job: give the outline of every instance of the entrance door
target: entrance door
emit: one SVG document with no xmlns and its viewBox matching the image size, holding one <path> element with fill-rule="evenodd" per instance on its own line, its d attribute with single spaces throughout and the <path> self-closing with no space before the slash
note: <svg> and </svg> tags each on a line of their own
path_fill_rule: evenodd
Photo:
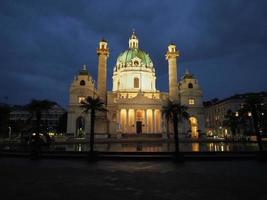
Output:
<svg viewBox="0 0 267 200">
<path fill-rule="evenodd" d="M 142 132 L 142 121 L 136 121 L 136 130 L 137 134 L 141 134 Z"/>
</svg>

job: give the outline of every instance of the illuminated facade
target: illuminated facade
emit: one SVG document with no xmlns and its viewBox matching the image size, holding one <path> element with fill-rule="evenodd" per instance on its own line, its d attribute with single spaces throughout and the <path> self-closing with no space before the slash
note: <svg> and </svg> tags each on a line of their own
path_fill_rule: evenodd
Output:
<svg viewBox="0 0 267 200">
<path fill-rule="evenodd" d="M 96 90 L 94 80 L 85 67 L 84 67 L 80 74 L 75 77 L 70 88 L 70 97 L 68 115 L 68 134 L 75 137 L 88 135 L 90 131 L 90 118 L 84 114 L 79 106 L 81 101 L 88 96 L 99 96 L 105 101 L 108 110 L 107 114 L 97 113 L 95 131 L 99 137 L 109 134 L 113 136 L 120 136 L 123 134 L 162 134 L 166 133 L 167 125 L 161 112 L 162 107 L 170 97 L 171 100 L 180 100 L 182 104 L 188 106 L 190 115 L 190 120 L 181 122 L 180 128 L 180 132 L 187 133 L 194 137 L 198 137 L 199 130 L 204 131 L 204 119 L 202 103 L 202 92 L 196 80 L 188 71 L 178 83 L 177 78 L 177 58 L 180 56 L 174 44 L 169 44 L 165 59 L 168 60 L 169 80 L 169 93 L 165 92 L 160 92 L 156 87 L 156 75 L 152 60 L 148 54 L 139 48 L 139 41 L 134 32 L 129 39 L 129 48 L 120 54 L 117 59 L 113 72 L 112 81 L 113 79 L 112 91 L 106 91 L 106 81 L 107 61 L 109 54 L 108 43 L 104 40 L 100 41 L 97 53 L 99 59 L 98 70 L 98 86 Z"/>
</svg>

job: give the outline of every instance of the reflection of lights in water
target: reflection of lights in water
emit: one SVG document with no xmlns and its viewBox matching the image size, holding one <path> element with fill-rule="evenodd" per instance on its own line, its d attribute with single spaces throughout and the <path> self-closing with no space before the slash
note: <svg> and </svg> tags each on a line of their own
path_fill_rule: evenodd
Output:
<svg viewBox="0 0 267 200">
<path fill-rule="evenodd" d="M 82 151 L 82 144 L 78 144 L 76 145 L 75 146 L 75 151 Z"/>
<path fill-rule="evenodd" d="M 208 146 L 208 151 L 213 151 L 213 148 L 214 144 L 213 143 L 209 143 Z"/>
<path fill-rule="evenodd" d="M 173 152 L 175 145 L 172 143 L 142 143 L 123 143 L 95 144 L 95 150 L 99 151 L 103 151 L 126 152 Z M 231 151 L 235 152 L 247 150 L 257 150 L 257 143 L 250 143 L 246 144 L 242 143 L 226 143 L 222 142 L 218 143 L 204 143 L 194 142 L 192 143 L 181 143 L 181 151 L 204 152 L 231 152 Z M 75 144 L 71 145 L 59 145 L 65 148 L 57 148 L 55 145 L 55 150 L 66 151 L 75 151 L 79 152 L 84 151 L 89 151 L 90 149 L 89 144 Z"/>
<path fill-rule="evenodd" d="M 195 152 L 199 152 L 200 151 L 200 147 L 199 143 L 195 142 L 196 143 L 192 143 L 192 151 Z"/>
<path fill-rule="evenodd" d="M 136 147 L 137 152 L 138 151 L 142 151 L 142 144 L 140 144 L 138 143 Z"/>
<path fill-rule="evenodd" d="M 137 143 L 135 144 L 121 144 L 120 148 L 119 146 L 117 150 L 117 151 L 130 152 L 137 152 L 135 151 L 140 152 L 162 152 L 162 144 L 156 144 L 150 145 L 142 143 Z"/>
</svg>

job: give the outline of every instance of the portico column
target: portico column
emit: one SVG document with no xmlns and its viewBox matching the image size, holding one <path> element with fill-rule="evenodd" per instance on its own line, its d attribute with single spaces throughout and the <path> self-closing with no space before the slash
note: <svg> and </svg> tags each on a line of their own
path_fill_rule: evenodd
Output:
<svg viewBox="0 0 267 200">
<path fill-rule="evenodd" d="M 162 119 L 161 115 L 161 111 L 159 109 L 159 133 L 163 132 L 162 131 L 162 120 L 161 117 Z"/>
<path fill-rule="evenodd" d="M 166 127 L 165 118 L 165 114 L 162 115 L 161 113 L 161 130 L 162 134 L 164 132 L 166 132 Z"/>
<path fill-rule="evenodd" d="M 120 131 L 120 124 L 121 126 L 120 118 L 121 110 L 119 110 L 121 109 L 117 110 L 117 131 Z"/>
<path fill-rule="evenodd" d="M 155 113 L 154 115 L 155 110 L 153 108 L 152 111 L 152 133 L 155 133 Z"/>
<path fill-rule="evenodd" d="M 129 112 L 128 111 L 130 110 L 126 109 L 126 131 L 124 132 L 128 133 L 128 128 L 129 130 L 128 126 L 129 128 L 128 123 L 129 125 L 128 121 L 129 117 L 128 119 L 128 114 Z"/>
<path fill-rule="evenodd" d="M 133 127 L 131 124 L 131 128 L 133 134 L 134 133 L 136 129 L 136 118 L 135 120 L 136 113 L 135 115 L 136 110 L 134 108 L 133 112 L 134 110 L 133 115 Z"/>
<path fill-rule="evenodd" d="M 144 121 L 146 133 L 148 132 L 147 121 L 147 113 L 145 109 L 144 112 L 144 119 L 145 123 Z"/>
</svg>

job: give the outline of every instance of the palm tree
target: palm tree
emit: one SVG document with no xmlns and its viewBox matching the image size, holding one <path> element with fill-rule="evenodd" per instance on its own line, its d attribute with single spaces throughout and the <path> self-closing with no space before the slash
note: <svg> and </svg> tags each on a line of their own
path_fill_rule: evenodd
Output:
<svg viewBox="0 0 267 200">
<path fill-rule="evenodd" d="M 239 122 L 239 118 L 237 114 L 236 116 L 236 113 L 232 112 L 232 110 L 228 110 L 227 113 L 224 118 L 225 118 L 223 122 L 223 125 L 229 127 L 233 136 L 236 135 L 236 131 L 238 127 Z"/>
<path fill-rule="evenodd" d="M 183 119 L 187 119 L 189 118 L 189 114 L 187 112 L 187 107 L 178 103 L 168 100 L 167 104 L 162 108 L 162 113 L 165 117 L 168 122 L 171 119 L 173 123 L 174 134 L 175 140 L 175 151 L 178 156 L 179 150 L 179 145 L 178 126 L 178 122 L 182 120 Z"/>
<path fill-rule="evenodd" d="M 85 110 L 83 111 L 88 114 L 90 112 L 91 125 L 90 136 L 90 151 L 91 155 L 93 154 L 94 150 L 94 127 L 95 123 L 96 111 L 105 112 L 107 112 L 107 110 L 104 103 L 99 97 L 95 98 L 90 96 L 88 96 L 85 100 L 81 102 L 81 108 Z"/>
<path fill-rule="evenodd" d="M 254 128 L 256 134 L 258 146 L 259 146 L 259 151 L 262 151 L 263 149 L 261 139 L 262 141 L 261 131 L 260 133 L 260 128 L 263 122 L 263 118 L 262 113 L 264 113 L 264 107 L 263 98 L 259 96 L 254 94 L 250 94 L 245 100 L 245 102 L 241 111 L 243 113 L 242 117 L 247 117 L 249 113 L 252 119 L 253 128 Z"/>
</svg>

